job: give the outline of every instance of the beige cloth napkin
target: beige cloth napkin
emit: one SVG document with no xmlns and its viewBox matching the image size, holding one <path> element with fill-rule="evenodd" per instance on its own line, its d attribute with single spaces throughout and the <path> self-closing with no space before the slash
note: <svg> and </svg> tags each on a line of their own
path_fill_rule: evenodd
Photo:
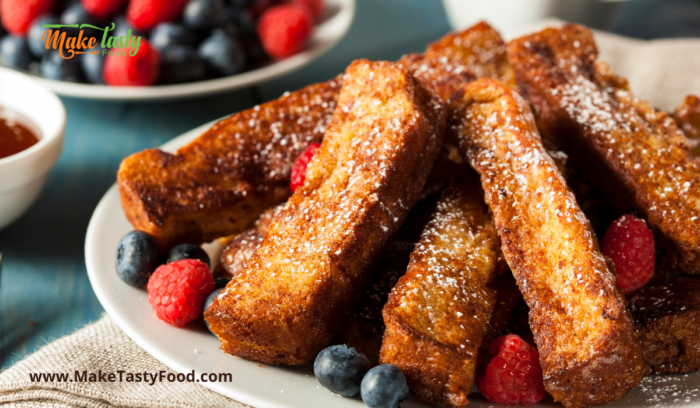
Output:
<svg viewBox="0 0 700 408">
<path fill-rule="evenodd" d="M 196 407 L 225 407 L 241 408 L 245 406 L 194 383 L 179 383 L 157 382 L 153 385 L 121 382 L 73 383 L 32 383 L 29 379 L 29 373 L 44 373 L 73 372 L 77 370 L 115 372 L 122 370 L 126 372 L 156 372 L 169 369 L 145 352 L 123 333 L 107 316 L 99 321 L 84 328 L 74 334 L 49 344 L 0 375 L 0 405 L 7 404 L 19 407 Z M 656 107 L 672 112 L 681 102 L 684 96 L 690 93 L 700 94 L 700 39 L 688 39 L 640 41 L 604 33 L 596 33 L 602 59 L 609 62 L 615 71 L 629 79 L 632 88 L 637 96 L 651 101 Z"/>
<path fill-rule="evenodd" d="M 71 379 L 75 371 L 93 373 L 103 372 L 116 373 L 120 370 L 129 373 L 144 372 L 157 373 L 162 370 L 168 373 L 174 372 L 150 355 L 129 338 L 106 314 L 102 319 L 81 329 L 73 334 L 50 343 L 4 372 L 0 374 L 0 406 L 7 404 L 14 407 L 30 408 L 39 407 L 74 407 L 105 408 L 110 407 L 205 408 L 214 407 L 243 408 L 247 406 L 216 393 L 196 383 L 157 381 L 152 385 L 145 383 L 113 382 L 73 382 L 37 383 L 30 380 L 29 374 L 48 373 L 71 373 Z"/>
</svg>

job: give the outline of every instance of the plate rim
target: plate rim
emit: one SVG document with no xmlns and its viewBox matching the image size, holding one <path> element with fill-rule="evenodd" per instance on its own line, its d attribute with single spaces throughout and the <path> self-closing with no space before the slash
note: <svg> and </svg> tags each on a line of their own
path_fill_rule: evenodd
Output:
<svg viewBox="0 0 700 408">
<path fill-rule="evenodd" d="M 105 207 L 111 205 L 110 200 L 119 200 L 117 184 L 113 183 L 105 193 L 95 208 L 88 225 L 85 241 L 85 261 L 89 280 L 95 294 L 107 313 L 126 335 L 153 357 L 161 363 L 178 372 L 186 372 L 194 368 L 180 363 L 176 357 L 172 357 L 135 328 L 132 330 L 131 325 L 123 314 L 117 311 L 117 304 L 108 299 L 107 288 L 97 283 L 97 274 L 101 272 L 100 263 L 97 248 L 99 239 L 95 239 L 104 232 L 98 229 L 99 218 Z M 253 391 L 227 386 L 226 383 L 208 382 L 199 384 L 219 394 L 233 399 L 238 402 L 259 408 L 295 408 L 299 406 L 292 401 L 288 403 L 279 402 L 265 394 L 259 394 Z M 174 138 L 159 147 L 163 150 L 173 152 L 206 131 L 221 118 L 197 127 Z M 626 394 L 622 399 L 613 404 L 620 408 L 656 406 L 654 402 L 634 391 L 640 389 L 641 384 Z M 401 405 L 405 408 L 426 408 L 436 406 L 431 404 L 421 403 L 412 397 Z M 695 379 L 700 378 L 700 370 L 692 373 L 662 376 L 669 380 L 687 378 Z M 666 406 L 675 408 L 680 407 L 700 407 L 700 393 L 697 400 L 674 403 Z M 339 404 L 344 407 L 366 407 L 361 401 L 355 399 L 341 398 L 346 404 Z M 470 403 L 476 407 L 489 407 L 494 405 L 478 398 L 470 398 Z M 549 400 L 544 400 L 535 407 L 559 407 L 559 404 L 553 403 Z M 639 398 L 646 401 L 640 404 Z M 654 383 L 663 385 L 663 381 Z M 201 372 L 195 367 L 195 372 Z M 677 390 L 682 393 L 682 389 Z"/>
<path fill-rule="evenodd" d="M 155 101 L 169 99 L 182 99 L 214 94 L 243 88 L 255 85 L 295 72 L 315 61 L 336 46 L 347 34 L 352 25 L 356 12 L 356 0 L 327 0 L 328 5 L 339 5 L 338 12 L 330 18 L 315 27 L 310 42 L 311 46 L 303 51 L 292 56 L 253 70 L 227 77 L 181 84 L 143 87 L 118 87 L 70 82 L 47 79 L 37 75 L 29 76 L 60 96 L 80 98 L 89 100 L 130 101 Z"/>
</svg>

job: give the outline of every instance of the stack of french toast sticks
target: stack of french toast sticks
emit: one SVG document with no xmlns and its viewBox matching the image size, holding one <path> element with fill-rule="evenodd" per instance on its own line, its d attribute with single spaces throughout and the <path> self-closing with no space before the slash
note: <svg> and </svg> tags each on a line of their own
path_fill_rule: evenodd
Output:
<svg viewBox="0 0 700 408">
<path fill-rule="evenodd" d="M 700 164 L 690 153 L 700 137 L 700 100 L 689 96 L 673 117 L 632 96 L 626 81 L 599 60 L 591 31 L 575 24 L 549 29 L 505 43 L 494 29 L 482 22 L 462 32 L 450 34 L 429 46 L 423 54 L 406 55 L 397 62 L 354 61 L 341 76 L 300 90 L 222 120 L 174 155 L 153 148 L 125 158 L 119 170 L 118 184 L 124 211 L 135 228 L 155 235 L 163 249 L 182 242 L 200 243 L 229 236 L 215 274 L 232 279 L 204 315 L 226 353 L 269 364 L 305 364 L 332 341 L 348 344 L 367 354 L 373 363 L 393 363 L 403 370 L 412 393 L 421 400 L 459 407 L 467 405 L 479 364 L 492 340 L 505 332 L 526 332 L 538 349 L 546 390 L 567 408 L 616 402 L 639 383 L 644 374 L 686 373 L 700 368 L 700 277 L 700 229 Z M 597 237 L 616 215 L 631 212 L 645 219 L 655 234 L 657 266 L 653 282 L 627 299 L 617 287 L 613 266 L 600 252 Z M 322 143 L 308 167 L 305 183 L 292 194 L 289 188 L 290 166 L 311 142 Z M 529 324 L 516 324 L 517 309 L 529 314 Z"/>
</svg>

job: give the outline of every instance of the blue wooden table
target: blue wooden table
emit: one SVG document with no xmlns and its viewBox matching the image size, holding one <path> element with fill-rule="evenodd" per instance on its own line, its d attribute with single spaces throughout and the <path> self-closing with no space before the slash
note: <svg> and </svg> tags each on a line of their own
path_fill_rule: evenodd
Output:
<svg viewBox="0 0 700 408">
<path fill-rule="evenodd" d="M 285 91 L 328 79 L 341 72 L 351 60 L 361 58 L 395 60 L 405 53 L 421 51 L 429 43 L 450 30 L 441 3 L 437 0 L 358 0 L 356 19 L 347 37 L 327 55 L 300 71 L 258 87 L 255 91 L 247 89 L 199 99 L 141 104 L 133 103 L 100 102 L 63 98 L 68 114 L 64 151 L 37 203 L 23 218 L 0 233 L 0 252 L 4 253 L 0 292 L 0 368 L 5 368 L 53 339 L 59 338 L 100 317 L 104 312 L 92 290 L 87 277 L 83 251 L 86 228 L 94 208 L 115 179 L 116 171 L 122 158 L 136 151 L 160 145 L 184 132 L 210 120 L 253 106 L 257 98 L 274 99 Z M 700 36 L 700 9 L 696 0 L 636 0 L 623 8 L 613 29 L 624 34 L 645 38 L 664 36 Z"/>
</svg>

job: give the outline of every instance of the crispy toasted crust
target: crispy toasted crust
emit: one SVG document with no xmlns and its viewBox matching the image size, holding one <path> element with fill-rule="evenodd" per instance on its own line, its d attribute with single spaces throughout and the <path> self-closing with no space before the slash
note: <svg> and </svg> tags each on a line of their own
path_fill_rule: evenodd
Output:
<svg viewBox="0 0 700 408">
<path fill-rule="evenodd" d="M 405 54 L 397 63 L 404 66 L 427 88 L 435 92 L 442 100 L 447 101 L 452 94 L 464 83 L 472 81 L 476 78 L 475 74 L 464 64 L 458 61 L 452 61 L 446 58 L 431 58 L 424 55 L 425 54 Z"/>
<path fill-rule="evenodd" d="M 288 186 L 290 167 L 310 142 L 320 142 L 333 113 L 338 92 L 342 83 L 339 77 L 333 80 L 309 86 L 273 101 L 233 115 L 220 121 L 205 133 L 173 155 L 157 149 L 149 149 L 132 155 L 123 160 L 118 172 L 118 183 L 123 209 L 135 229 L 142 230 L 154 235 L 164 249 L 181 242 L 201 243 L 248 229 L 264 210 L 287 199 L 292 194 Z"/>
<path fill-rule="evenodd" d="M 695 160 L 690 153 L 688 142 L 668 114 L 654 110 L 647 102 L 634 98 L 627 89 L 626 81 L 618 77 L 603 63 L 597 60 L 597 49 L 590 31 L 579 25 L 566 25 L 560 29 L 550 29 L 512 41 L 508 47 L 508 56 L 515 69 L 519 85 L 533 107 L 543 134 L 569 155 L 572 163 L 585 177 L 607 196 L 620 212 L 635 211 L 646 218 L 657 236 L 657 247 L 663 251 L 662 257 L 670 267 L 689 274 L 700 274 L 700 161 Z"/>
<path fill-rule="evenodd" d="M 700 278 L 691 277 L 677 279 L 671 283 L 646 287 L 632 294 L 629 301 L 637 335 L 640 341 L 645 362 L 649 365 L 655 374 L 686 373 L 700 369 Z"/>
<path fill-rule="evenodd" d="M 418 197 L 441 144 L 445 121 L 444 107 L 436 95 L 422 87 L 406 69 L 393 63 L 358 60 L 348 67 L 333 119 L 319 149 L 308 167 L 305 184 L 296 191 L 272 223 L 262 244 L 242 272 L 233 278 L 205 314 L 205 318 L 222 343 L 222 349 L 227 353 L 267 363 L 305 364 L 338 333 L 347 322 L 353 307 L 368 282 L 371 262 L 405 218 Z"/>
<path fill-rule="evenodd" d="M 284 205 L 279 205 L 265 211 L 255 222 L 255 227 L 247 230 L 230 238 L 230 242 L 225 246 L 220 255 L 218 264 L 214 272 L 215 277 L 222 277 L 231 278 L 241 272 L 249 260 L 262 242 L 269 226 L 276 215 Z"/>
<path fill-rule="evenodd" d="M 683 103 L 678 108 L 674 114 L 673 117 L 678 126 L 689 140 L 688 140 L 691 147 L 691 153 L 696 157 L 700 157 L 700 98 L 694 95 L 689 95 L 684 98 Z"/>
<path fill-rule="evenodd" d="M 450 407 L 466 406 L 474 381 L 479 349 L 482 339 L 487 332 L 497 298 L 495 292 L 487 286 L 504 266 L 500 251 L 500 240 L 484 200 L 477 176 L 468 168 L 443 192 L 431 219 L 414 251 L 407 271 L 392 291 L 383 312 L 386 327 L 380 355 L 380 363 L 397 365 L 403 372 L 412 391 L 421 401 L 443 403 Z"/>
<path fill-rule="evenodd" d="M 481 22 L 465 30 L 446 35 L 426 48 L 425 56 L 443 62 L 448 61 L 452 64 L 460 63 L 475 74 L 479 78 L 486 77 L 495 78 L 511 86 L 517 88 L 513 69 L 508 61 L 505 50 L 505 44 L 499 33 L 486 22 Z"/>
<path fill-rule="evenodd" d="M 629 312 L 626 308 L 624 297 L 616 287 L 614 275 L 609 271 L 589 224 L 552 160 L 543 147 L 531 112 L 525 101 L 510 87 L 491 79 L 481 79 L 464 86 L 450 100 L 448 129 L 459 139 L 463 153 L 478 172 L 502 242 L 504 255 L 530 308 L 530 323 L 538 349 L 547 391 L 567 407 L 580 407 L 616 401 L 641 381 L 644 366 Z"/>
</svg>

